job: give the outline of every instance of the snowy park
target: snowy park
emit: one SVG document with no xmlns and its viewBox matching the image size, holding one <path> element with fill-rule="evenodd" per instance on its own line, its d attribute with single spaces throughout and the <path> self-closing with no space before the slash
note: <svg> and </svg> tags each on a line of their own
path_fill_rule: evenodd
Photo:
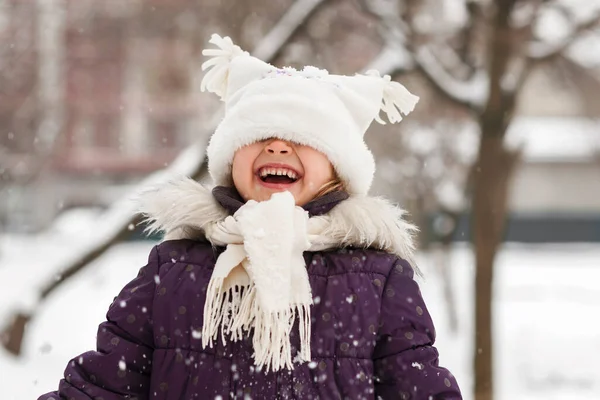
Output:
<svg viewBox="0 0 600 400">
<path fill-rule="evenodd" d="M 0 0 L 0 382 L 3 400 L 154 398 L 158 400 L 269 399 L 468 400 L 600 400 L 600 5 L 600 0 L 128 0 Z M 190 249 L 209 256 L 188 265 L 169 256 L 184 293 L 176 302 L 159 282 L 170 269 L 148 254 L 163 241 L 191 240 Z M 117 295 L 149 296 L 151 303 L 125 315 L 123 325 L 106 313 Z M 165 318 L 157 333 L 147 311 L 162 301 Z M 435 326 L 437 354 L 430 344 L 433 326 L 420 302 L 421 294 Z M 137 372 L 151 390 L 122 379 Z M 147 280 L 144 290 L 122 288 L 137 278 Z M 97 376 L 85 369 L 104 368 L 104 383 L 90 384 Z M 295 348 L 297 369 L 286 375 L 278 369 L 291 365 Z M 207 347 L 221 331 L 223 349 Z M 182 348 L 194 355 L 184 361 L 198 373 L 183 368 Z M 189 342 L 167 347 L 170 338 L 182 336 Z M 159 263 L 151 277 L 139 269 Z M 140 358 L 126 359 L 118 344 Z M 195 354 L 211 362 L 191 363 Z M 188 312 L 202 303 L 204 312 Z M 337 316 L 350 303 L 353 311 Z"/>
</svg>

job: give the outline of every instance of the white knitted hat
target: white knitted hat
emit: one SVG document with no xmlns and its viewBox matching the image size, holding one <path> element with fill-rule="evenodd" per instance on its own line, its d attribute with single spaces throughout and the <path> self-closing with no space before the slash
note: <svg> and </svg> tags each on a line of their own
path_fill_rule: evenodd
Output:
<svg viewBox="0 0 600 400">
<path fill-rule="evenodd" d="M 377 71 L 370 71 L 365 75 L 346 76 L 330 75 L 328 71 L 309 66 L 300 71 L 288 67 L 280 69 L 251 56 L 232 43 L 230 38 L 213 34 L 210 42 L 219 49 L 205 49 L 202 54 L 213 57 L 202 65 L 203 70 L 209 69 L 202 81 L 201 90 L 216 93 L 226 105 L 225 115 L 212 137 L 207 150 L 209 171 L 216 185 L 230 185 L 232 160 L 236 151 L 243 146 L 265 139 L 275 137 L 314 148 L 327 156 L 350 194 L 366 194 L 371 186 L 375 170 L 374 158 L 364 142 L 363 136 L 373 120 L 385 124 L 379 117 L 380 110 L 385 111 L 391 123 L 401 122 L 402 116 L 412 111 L 419 98 L 413 95 L 401 84 L 391 80 L 388 75 L 381 77 Z"/>
</svg>

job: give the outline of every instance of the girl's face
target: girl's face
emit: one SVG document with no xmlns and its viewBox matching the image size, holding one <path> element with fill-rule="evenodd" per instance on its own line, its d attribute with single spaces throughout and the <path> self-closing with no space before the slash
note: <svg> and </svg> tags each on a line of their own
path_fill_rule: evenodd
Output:
<svg viewBox="0 0 600 400">
<path fill-rule="evenodd" d="M 232 174 L 234 185 L 244 200 L 264 201 L 270 199 L 271 195 L 277 192 L 288 191 L 293 195 L 298 206 L 302 206 L 314 199 L 321 187 L 335 178 L 334 170 L 332 165 L 324 154 L 310 147 L 272 138 L 243 147 L 236 152 L 233 159 Z"/>
</svg>

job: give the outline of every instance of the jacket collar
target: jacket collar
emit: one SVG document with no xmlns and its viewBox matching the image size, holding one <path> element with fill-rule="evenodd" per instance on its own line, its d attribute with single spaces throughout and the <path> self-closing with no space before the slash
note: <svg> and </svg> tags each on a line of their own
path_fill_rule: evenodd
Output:
<svg viewBox="0 0 600 400">
<path fill-rule="evenodd" d="M 303 209 L 307 211 L 311 217 L 325 214 L 332 210 L 337 205 L 341 202 L 349 198 L 348 192 L 340 191 L 336 191 L 322 196 L 306 204 Z M 244 203 L 243 199 L 235 188 L 222 186 L 218 186 L 212 189 L 212 194 L 216 201 L 232 216 Z"/>
<path fill-rule="evenodd" d="M 372 248 L 384 251 L 412 262 L 414 250 L 413 237 L 416 228 L 404 219 L 405 211 L 384 198 L 364 196 L 349 196 L 345 193 L 339 192 L 324 196 L 306 205 L 305 209 L 315 218 L 324 218 L 326 229 L 322 234 L 338 243 L 340 247 Z M 165 240 L 190 239 L 204 239 L 204 229 L 208 226 L 222 221 L 237 210 L 243 203 L 238 193 L 227 188 L 216 188 L 214 191 L 189 178 L 181 178 L 144 191 L 138 198 L 138 210 L 144 216 L 150 232 L 165 231 Z"/>
</svg>

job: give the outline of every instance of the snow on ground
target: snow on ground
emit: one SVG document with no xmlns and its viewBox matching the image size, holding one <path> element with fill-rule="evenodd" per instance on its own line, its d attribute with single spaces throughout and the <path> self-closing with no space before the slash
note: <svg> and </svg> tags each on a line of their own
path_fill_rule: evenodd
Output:
<svg viewBox="0 0 600 400">
<path fill-rule="evenodd" d="M 24 359 L 17 362 L 0 346 L 0 386 L 8 389 L 2 397 L 8 396 L 8 400 L 34 399 L 44 392 L 56 389 L 58 381 L 69 359 L 80 353 L 94 348 L 97 326 L 104 320 L 107 309 L 114 297 L 125 284 L 136 276 L 138 271 L 147 261 L 147 257 L 153 243 L 147 242 L 133 242 L 117 246 L 102 258 L 62 286 L 60 290 L 48 299 L 29 326 L 25 340 Z M 64 237 L 55 236 L 35 238 L 17 237 L 0 240 L 0 280 L 2 287 L 0 294 L 0 315 L 9 313 L 5 306 L 14 303 L 14 296 L 19 296 L 18 288 L 22 285 L 10 285 L 12 281 L 23 282 L 23 277 L 32 277 L 43 273 L 45 265 L 55 263 L 48 261 L 67 257 L 74 241 Z"/>
<path fill-rule="evenodd" d="M 531 246 L 509 245 L 499 254 L 496 281 L 495 353 L 497 358 L 496 385 L 499 400 L 590 400 L 600 398 L 600 370 L 597 366 L 600 346 L 600 245 L 543 245 Z M 3 400 L 18 400 L 33 399 L 43 392 L 55 389 L 68 360 L 94 346 L 97 326 L 102 320 L 112 299 L 146 262 L 152 242 L 133 242 L 119 245 L 63 287 L 48 300 L 28 328 L 23 358 L 17 361 L 0 348 L 0 385 L 3 389 Z M 428 278 L 421 285 L 427 303 L 436 323 L 441 362 L 455 374 L 465 393 L 465 399 L 470 399 L 472 344 L 471 338 L 473 259 L 467 247 L 459 246 L 452 251 L 452 269 L 460 320 L 459 333 L 449 333 L 440 282 L 432 265 L 434 257 L 423 255 L 420 262 Z M 14 304 L 13 297 L 19 294 L 10 288 L 12 281 L 23 281 L 23 277 L 41 274 L 48 260 L 61 257 L 72 248 L 72 242 L 63 235 L 56 234 L 37 238 L 25 237 L 0 238 L 0 314 L 9 312 L 1 309 L 7 304 Z"/>
<path fill-rule="evenodd" d="M 494 325 L 495 343 L 497 400 L 584 400 L 600 399 L 600 369 L 597 365 L 600 352 L 600 245 L 521 245 L 511 244 L 499 254 L 495 282 L 496 300 L 494 305 L 496 312 Z M 452 256 L 454 287 L 456 292 L 460 322 L 460 332 L 453 336 L 449 331 L 439 283 L 428 258 L 423 258 L 424 267 L 428 271 L 427 280 L 422 286 L 424 296 L 436 323 L 441 360 L 456 376 L 468 400 L 467 392 L 472 382 L 470 370 L 474 347 L 471 333 L 473 295 L 472 280 L 474 276 L 473 257 L 466 247 L 455 248 Z"/>
</svg>

